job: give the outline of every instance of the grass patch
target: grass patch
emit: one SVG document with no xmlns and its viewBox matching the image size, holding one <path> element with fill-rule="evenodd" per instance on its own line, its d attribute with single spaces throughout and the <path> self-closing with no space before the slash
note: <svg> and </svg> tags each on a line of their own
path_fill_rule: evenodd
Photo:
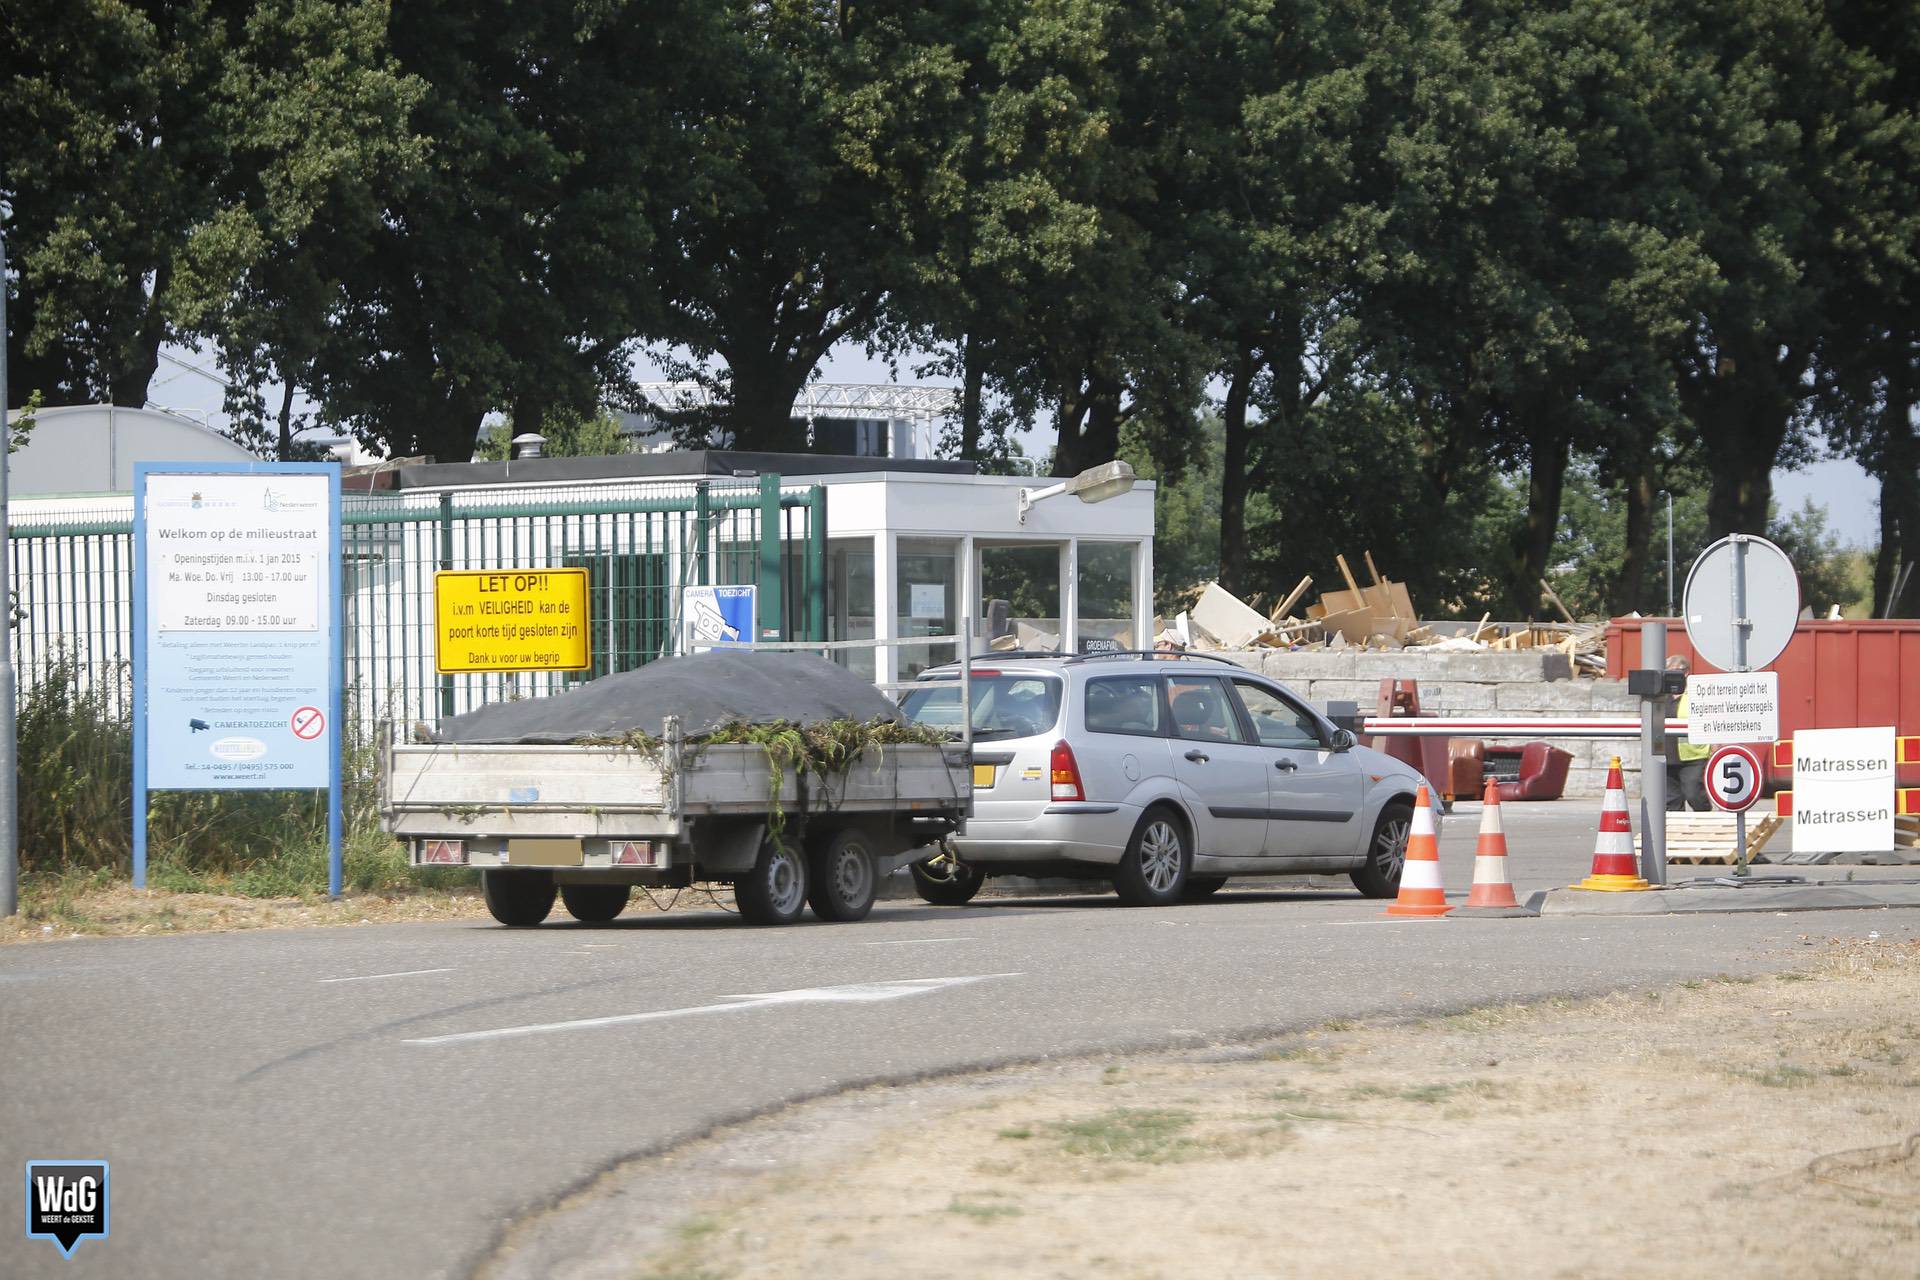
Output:
<svg viewBox="0 0 1920 1280">
<path fill-rule="evenodd" d="M 1735 1074 L 1765 1087 L 1776 1088 L 1797 1088 L 1810 1086 L 1821 1078 L 1820 1074 L 1808 1069 L 1789 1064 L 1780 1064 L 1757 1071 L 1741 1072 Z"/>
<path fill-rule="evenodd" d="M 1169 1163 L 1190 1157 L 1197 1145 L 1184 1134 L 1194 1123 L 1194 1113 L 1178 1108 L 1118 1108 L 1081 1120 L 1058 1122 L 1049 1128 L 1061 1140 L 1061 1150 L 1067 1155 L 1102 1160 L 1115 1160 L 1148 1163 Z"/>
<path fill-rule="evenodd" d="M 1030 1140 L 1033 1136 L 1033 1130 L 1025 1125 L 1000 1129 L 997 1135 L 1000 1139 L 1012 1140 Z"/>
<path fill-rule="evenodd" d="M 955 1196 L 947 1207 L 947 1212 L 971 1218 L 981 1222 L 1022 1215 L 1024 1210 L 1013 1204 L 986 1202 L 976 1196 L 972 1198 Z"/>
</svg>

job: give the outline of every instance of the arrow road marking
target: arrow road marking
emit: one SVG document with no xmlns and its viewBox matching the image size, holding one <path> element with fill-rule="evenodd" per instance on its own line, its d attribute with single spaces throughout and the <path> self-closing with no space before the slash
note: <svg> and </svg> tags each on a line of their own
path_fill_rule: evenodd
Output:
<svg viewBox="0 0 1920 1280">
<path fill-rule="evenodd" d="M 735 1002 L 484 1030 L 404 1040 L 408 1044 L 435 1045 L 526 1036 L 555 1032 L 623 1025 L 795 1004 L 830 1003 L 875 1003 L 998 978 L 1023 976 L 1019 973 L 999 973 L 970 976 L 897 980 L 728 996 L 723 999 Z"/>
</svg>

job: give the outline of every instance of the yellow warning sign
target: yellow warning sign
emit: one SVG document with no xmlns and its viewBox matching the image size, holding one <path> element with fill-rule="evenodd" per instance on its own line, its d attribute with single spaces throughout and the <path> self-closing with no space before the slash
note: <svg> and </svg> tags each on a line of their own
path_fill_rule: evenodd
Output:
<svg viewBox="0 0 1920 1280">
<path fill-rule="evenodd" d="M 489 671 L 577 671 L 590 667 L 588 573 L 585 568 L 487 571 L 440 571 L 435 574 L 436 670 L 443 674 Z"/>
</svg>

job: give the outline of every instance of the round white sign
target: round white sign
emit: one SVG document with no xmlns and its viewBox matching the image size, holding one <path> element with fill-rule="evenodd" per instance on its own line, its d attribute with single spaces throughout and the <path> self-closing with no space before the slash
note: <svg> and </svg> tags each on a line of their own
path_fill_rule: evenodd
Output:
<svg viewBox="0 0 1920 1280">
<path fill-rule="evenodd" d="M 1716 808 L 1729 812 L 1742 811 L 1752 806 L 1760 795 L 1764 777 L 1758 753 L 1746 745 L 1726 745 L 1718 748 L 1708 758 L 1705 774 L 1705 786 L 1709 798 Z"/>
<path fill-rule="evenodd" d="M 1743 672 L 1765 667 L 1783 652 L 1797 625 L 1800 603 L 1797 575 L 1785 551 L 1762 537 L 1735 534 L 1710 545 L 1695 561 L 1686 580 L 1683 599 L 1683 618 L 1690 643 L 1703 659 L 1726 672 Z"/>
</svg>

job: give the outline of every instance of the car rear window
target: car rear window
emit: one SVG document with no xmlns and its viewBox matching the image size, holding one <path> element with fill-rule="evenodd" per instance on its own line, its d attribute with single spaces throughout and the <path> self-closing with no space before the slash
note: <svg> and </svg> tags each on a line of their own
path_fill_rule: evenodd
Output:
<svg viewBox="0 0 1920 1280">
<path fill-rule="evenodd" d="M 1158 676 L 1093 678 L 1087 682 L 1085 693 L 1085 726 L 1091 732 L 1161 736 L 1165 733 Z"/>
<path fill-rule="evenodd" d="M 1062 682 L 1054 676 L 1004 672 L 991 675 L 975 675 L 972 681 L 972 727 L 975 741 L 1040 735 L 1052 728 L 1058 721 L 1062 697 Z M 936 685 L 923 689 L 910 689 L 902 700 L 902 712 L 913 722 L 959 734 L 959 685 Z"/>
</svg>

